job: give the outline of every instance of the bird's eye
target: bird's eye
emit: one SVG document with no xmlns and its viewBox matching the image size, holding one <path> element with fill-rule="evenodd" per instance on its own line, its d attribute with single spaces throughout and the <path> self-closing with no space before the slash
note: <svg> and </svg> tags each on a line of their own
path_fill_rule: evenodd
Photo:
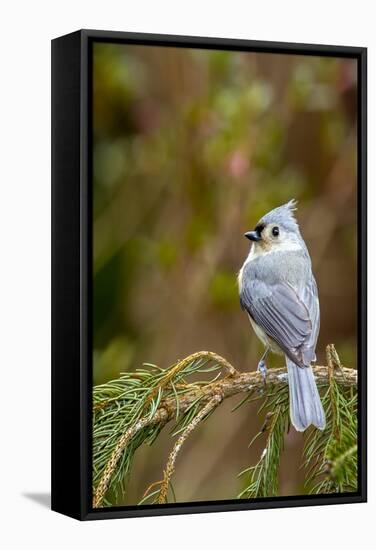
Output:
<svg viewBox="0 0 376 550">
<path fill-rule="evenodd" d="M 272 228 L 272 232 L 273 236 L 277 237 L 279 234 L 279 228 L 276 226 Z"/>
</svg>

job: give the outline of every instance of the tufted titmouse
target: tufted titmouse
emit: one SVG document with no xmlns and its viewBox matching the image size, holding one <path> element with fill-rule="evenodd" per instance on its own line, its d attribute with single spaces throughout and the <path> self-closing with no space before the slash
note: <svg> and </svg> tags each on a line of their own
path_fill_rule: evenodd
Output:
<svg viewBox="0 0 376 550">
<path fill-rule="evenodd" d="M 310 364 L 316 360 L 315 349 L 320 326 L 320 316 L 318 294 L 315 278 L 312 273 L 310 256 L 293 213 L 297 204 L 293 200 L 267 213 L 258 223 L 253 231 L 244 234 L 252 243 L 250 251 L 239 273 L 238 277 L 241 307 L 246 311 L 255 332 L 265 346 L 265 351 L 258 365 L 258 370 L 266 377 L 266 367 L 265 360 L 269 351 L 285 355 L 288 372 L 291 421 L 296 430 L 303 431 L 311 424 L 322 430 L 325 426 L 325 415 Z"/>
</svg>

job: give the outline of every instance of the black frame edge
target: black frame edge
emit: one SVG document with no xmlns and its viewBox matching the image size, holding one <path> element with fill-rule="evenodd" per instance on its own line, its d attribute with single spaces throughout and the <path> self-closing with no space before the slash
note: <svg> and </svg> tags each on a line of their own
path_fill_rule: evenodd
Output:
<svg viewBox="0 0 376 550">
<path fill-rule="evenodd" d="M 51 350 L 52 372 L 51 382 L 52 392 L 51 453 L 52 457 L 51 480 L 51 506 L 53 510 L 78 519 L 81 517 L 80 505 L 82 490 L 80 485 L 81 471 L 80 457 L 81 453 L 80 404 L 80 362 L 79 358 L 80 342 L 80 214 L 80 181 L 79 177 L 80 163 L 80 33 L 76 32 L 54 40 L 51 44 L 52 76 L 51 123 L 52 159 L 51 175 L 52 183 L 52 240 L 52 325 L 51 332 L 52 346 Z"/>
<path fill-rule="evenodd" d="M 91 164 L 89 160 L 89 154 L 92 143 L 91 134 L 89 128 L 89 114 L 91 110 L 91 92 L 89 88 L 91 84 L 89 77 L 90 68 L 89 63 L 89 43 L 87 33 L 81 29 L 80 34 L 81 47 L 80 60 L 81 67 L 80 128 L 80 193 L 81 197 L 80 214 L 81 223 L 80 242 L 80 265 L 81 269 L 80 308 L 81 347 L 80 352 L 81 369 L 80 392 L 81 397 L 80 401 L 81 413 L 80 417 L 81 425 L 81 490 L 80 519 L 86 519 L 92 503 L 92 439 L 91 435 L 92 415 L 92 391 L 87 389 L 92 387 L 92 371 L 90 367 L 92 359 L 91 327 L 92 311 L 92 234 L 91 230 L 92 222 L 92 204 L 91 181 Z"/>
<path fill-rule="evenodd" d="M 224 49 L 247 51 L 257 50 L 259 52 L 271 53 L 313 55 L 321 55 L 345 57 L 354 57 L 359 56 L 367 49 L 362 46 L 351 46 L 273 41 L 269 41 L 254 39 L 225 38 L 217 37 L 206 37 L 187 35 L 176 35 L 152 33 L 135 32 L 113 31 L 90 29 L 81 29 L 79 32 L 83 34 L 90 40 L 114 42 L 155 45 L 161 46 Z"/>
<path fill-rule="evenodd" d="M 266 510 L 278 508 L 288 508 L 351 504 L 366 502 L 365 498 L 361 495 L 357 493 L 338 495 L 329 495 L 301 497 L 282 497 L 251 500 L 233 500 L 206 502 L 194 502 L 187 504 L 158 505 L 127 507 L 104 508 L 88 512 L 83 519 L 88 520 L 114 519 L 190 514 L 220 512 L 231 512 L 253 510 Z"/>
<path fill-rule="evenodd" d="M 52 509 L 77 519 L 86 520 L 196 513 L 366 502 L 367 498 L 366 443 L 367 432 L 366 403 L 367 382 L 366 373 L 367 318 L 366 305 L 367 290 L 366 285 L 366 217 L 367 77 L 367 49 L 362 47 L 331 46 L 260 41 L 88 30 L 82 30 L 52 40 L 52 179 L 53 183 L 52 204 L 53 218 L 52 255 L 52 396 Z M 357 58 L 359 66 L 358 93 L 359 138 L 358 142 L 359 234 L 359 357 L 362 375 L 359 383 L 361 416 L 359 431 L 361 443 L 359 451 L 359 493 L 319 496 L 312 498 L 302 496 L 251 501 L 198 502 L 173 505 L 107 508 L 94 510 L 91 505 L 91 419 L 90 366 L 91 260 L 90 229 L 91 217 L 90 181 L 91 167 L 89 163 L 91 142 L 89 127 L 91 102 L 90 91 L 90 44 L 98 40 L 166 46 L 210 48 L 306 55 L 322 55 Z M 66 234 L 58 224 L 70 218 L 73 223 Z M 63 112 L 57 112 L 64 97 L 69 99 Z M 72 70 L 67 83 L 61 73 L 68 70 L 69 66 Z M 59 288 L 68 299 L 62 307 L 62 297 L 56 295 Z M 59 147 L 66 141 L 71 143 L 70 150 Z M 60 439 L 66 443 L 64 452 Z M 67 401 L 66 389 L 71 390 Z M 57 316 L 63 312 L 64 321 Z M 72 340 L 66 338 L 68 334 L 73 335 Z"/>
<path fill-rule="evenodd" d="M 367 372 L 368 368 L 367 361 L 367 48 L 362 48 L 358 57 L 358 133 L 358 219 L 358 314 L 358 332 L 359 360 L 358 369 L 360 376 L 358 383 L 360 396 L 359 403 L 359 421 L 358 438 L 360 443 L 358 454 L 359 476 L 359 487 L 363 502 L 367 502 L 367 398 Z"/>
</svg>

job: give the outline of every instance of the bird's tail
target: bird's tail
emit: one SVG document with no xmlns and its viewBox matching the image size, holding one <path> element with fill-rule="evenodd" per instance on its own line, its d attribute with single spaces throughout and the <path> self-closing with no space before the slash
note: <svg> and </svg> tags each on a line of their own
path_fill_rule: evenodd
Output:
<svg viewBox="0 0 376 550">
<path fill-rule="evenodd" d="M 297 431 L 304 431 L 308 426 L 312 424 L 322 431 L 326 424 L 325 415 L 314 377 L 314 375 L 311 367 L 300 367 L 293 363 L 290 359 L 286 358 L 288 371 L 289 385 L 290 413 L 291 422 Z"/>
</svg>

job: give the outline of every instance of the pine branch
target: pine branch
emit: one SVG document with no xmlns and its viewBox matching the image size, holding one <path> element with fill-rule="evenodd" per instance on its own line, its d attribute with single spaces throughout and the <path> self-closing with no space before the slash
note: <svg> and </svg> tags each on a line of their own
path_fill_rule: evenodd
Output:
<svg viewBox="0 0 376 550">
<path fill-rule="evenodd" d="M 258 437 L 267 431 L 267 440 L 258 463 L 254 466 L 242 471 L 239 476 L 247 474 L 249 480 L 247 486 L 238 496 L 238 498 L 256 498 L 270 496 L 276 496 L 278 493 L 280 460 L 283 449 L 284 439 L 289 423 L 289 407 L 288 392 L 287 388 L 280 388 L 276 394 L 266 398 L 261 408 L 261 410 L 267 407 L 271 410 L 266 414 L 266 419 L 263 427 L 250 443 L 250 447 Z"/>
<path fill-rule="evenodd" d="M 159 505 L 167 501 L 167 495 L 170 481 L 175 469 L 175 464 L 177 456 L 181 449 L 184 443 L 191 433 L 208 414 L 221 403 L 223 398 L 221 395 L 217 394 L 208 402 L 194 418 L 186 428 L 180 437 L 178 438 L 170 455 L 164 473 L 164 478 L 160 488 L 158 500 Z"/>
<path fill-rule="evenodd" d="M 154 365 L 146 364 L 144 369 L 139 369 L 134 373 L 125 373 L 118 379 L 94 388 L 93 441 L 93 476 L 94 488 L 93 507 L 111 504 L 112 496 L 108 501 L 108 495 L 125 494 L 126 482 L 131 470 L 134 455 L 138 447 L 144 443 L 152 444 L 165 424 L 175 419 L 176 423 L 173 434 L 183 433 L 183 442 L 201 419 L 195 425 L 195 419 L 199 418 L 206 406 L 220 397 L 220 401 L 237 394 L 246 393 L 246 398 L 243 402 L 253 397 L 259 399 L 287 389 L 287 374 L 285 368 L 270 369 L 265 383 L 259 372 L 240 373 L 225 359 L 212 352 L 202 351 L 191 355 L 165 370 Z M 328 386 L 330 376 L 344 388 L 352 388 L 357 386 L 357 374 L 355 370 L 342 367 L 336 369 L 324 366 L 317 366 L 313 368 L 318 385 Z M 185 379 L 193 374 L 208 373 L 216 373 L 213 379 L 189 383 Z M 172 472 L 167 477 L 167 487 L 174 468 L 176 457 L 172 459 L 171 453 L 169 463 L 165 469 Z M 223 367 L 226 376 L 221 377 Z M 162 492 L 157 490 L 155 494 Z"/>
<path fill-rule="evenodd" d="M 112 476 L 118 464 L 120 458 L 125 448 L 131 439 L 148 425 L 149 421 L 149 417 L 145 417 L 135 422 L 137 423 L 127 429 L 125 433 L 120 437 L 112 454 L 110 459 L 107 463 L 104 472 L 96 489 L 93 501 L 93 507 L 95 508 L 99 506 L 103 499 L 106 493 Z"/>
<path fill-rule="evenodd" d="M 304 451 L 307 474 L 305 484 L 309 489 L 309 493 L 336 493 L 348 491 L 356 491 L 358 484 L 357 473 L 358 469 L 357 446 L 357 394 L 353 392 L 353 388 L 347 388 L 341 385 L 339 380 L 334 376 L 335 368 L 342 369 L 335 347 L 330 344 L 327 348 L 327 356 L 329 376 L 329 386 L 323 398 L 323 405 L 326 412 L 327 423 L 324 431 L 311 431 L 306 440 Z"/>
<path fill-rule="evenodd" d="M 333 345 L 328 345 L 326 350 L 328 363 L 326 383 L 328 387 L 322 399 L 327 421 L 324 431 L 311 428 L 305 433 L 304 464 L 307 470 L 305 485 L 311 493 L 335 493 L 357 490 L 357 421 L 355 385 L 348 385 L 346 371 L 341 364 L 337 353 Z M 267 408 L 266 425 L 252 440 L 251 444 L 266 431 L 268 434 L 265 447 L 257 464 L 244 470 L 240 475 L 248 474 L 248 484 L 237 498 L 254 498 L 278 495 L 278 480 L 280 459 L 283 448 L 284 437 L 289 423 L 288 406 L 288 392 L 281 389 L 267 395 L 261 409 Z"/>
<path fill-rule="evenodd" d="M 118 379 L 94 388 L 93 443 L 93 479 L 95 487 L 93 501 L 93 506 L 97 507 L 103 504 L 111 504 L 105 498 L 108 491 L 112 489 L 117 493 L 125 491 L 127 476 L 130 472 L 135 451 L 144 442 L 151 444 L 167 421 L 175 415 L 177 422 L 177 428 L 184 429 L 197 412 L 202 392 L 180 413 L 180 399 L 184 394 L 193 390 L 197 392 L 203 385 L 207 385 L 208 381 L 187 384 L 184 377 L 197 373 L 207 373 L 220 371 L 221 367 L 230 375 L 236 374 L 235 370 L 226 360 L 214 353 L 207 351 L 193 354 L 174 365 L 170 369 L 164 370 L 154 365 L 146 364 L 147 369 L 139 369 L 134 373 L 124 374 Z M 174 411 L 167 402 L 160 408 L 162 397 L 169 397 L 174 403 Z M 218 378 L 219 372 L 212 382 Z"/>
</svg>

